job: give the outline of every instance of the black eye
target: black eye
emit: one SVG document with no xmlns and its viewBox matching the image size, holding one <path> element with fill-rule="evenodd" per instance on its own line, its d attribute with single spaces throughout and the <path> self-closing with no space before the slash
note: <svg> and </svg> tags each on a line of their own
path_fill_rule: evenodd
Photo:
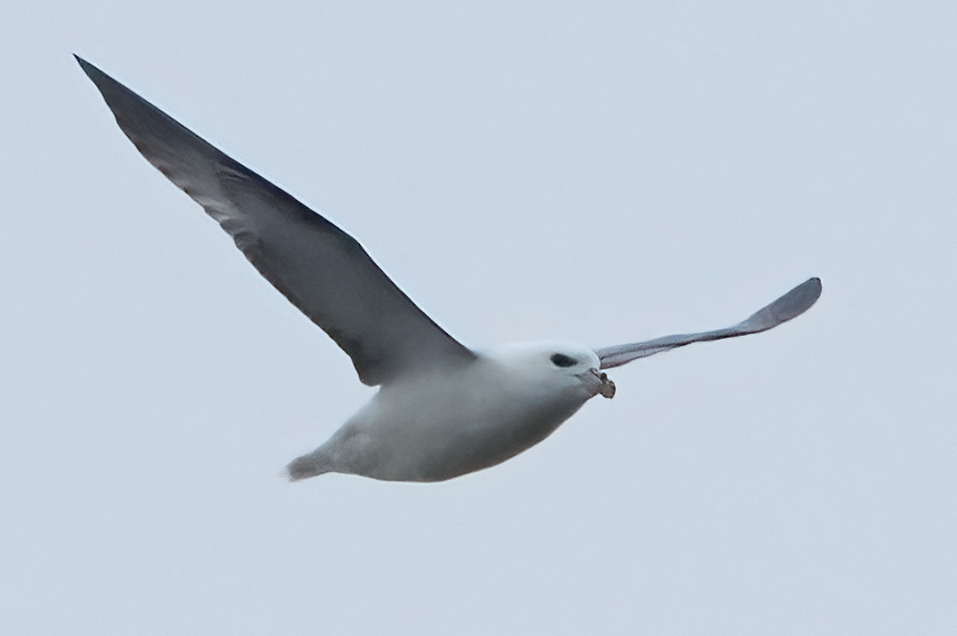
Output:
<svg viewBox="0 0 957 636">
<path fill-rule="evenodd" d="M 558 367 L 570 367 L 575 365 L 579 362 L 577 360 L 564 354 L 560 353 L 556 353 L 551 356 L 550 360 Z"/>
</svg>

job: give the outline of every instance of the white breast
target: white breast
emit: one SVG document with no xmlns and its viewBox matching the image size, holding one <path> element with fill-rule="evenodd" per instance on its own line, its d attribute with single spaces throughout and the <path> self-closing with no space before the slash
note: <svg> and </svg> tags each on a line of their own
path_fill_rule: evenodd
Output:
<svg viewBox="0 0 957 636">
<path fill-rule="evenodd" d="M 585 391 L 573 377 L 553 374 L 529 374 L 526 369 L 517 369 L 494 359 L 485 358 L 457 373 L 416 376 L 406 382 L 384 387 L 324 445 L 313 454 L 328 461 L 328 471 L 357 474 L 384 480 L 422 481 L 440 481 L 498 464 L 543 440 L 583 405 L 594 394 Z"/>
</svg>

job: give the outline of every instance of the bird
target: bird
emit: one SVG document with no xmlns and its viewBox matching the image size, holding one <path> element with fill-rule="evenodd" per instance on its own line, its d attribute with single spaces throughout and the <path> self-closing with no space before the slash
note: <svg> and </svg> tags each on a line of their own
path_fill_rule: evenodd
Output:
<svg viewBox="0 0 957 636">
<path fill-rule="evenodd" d="M 479 352 L 464 346 L 428 317 L 379 267 L 353 237 L 275 185 L 211 145 L 145 99 L 76 54 L 78 64 L 100 92 L 122 131 L 149 162 L 202 207 L 230 236 L 252 265 L 280 292 L 320 328 L 350 357 L 361 382 L 379 390 L 320 447 L 291 461 L 285 470 L 290 481 L 297 481 L 327 473 L 352 474 L 385 481 L 439 482 L 495 466 L 544 440 L 594 396 L 613 397 L 617 387 L 604 371 L 652 355 L 694 343 L 749 335 L 769 330 L 806 312 L 822 294 L 821 280 L 813 276 L 739 323 L 727 328 L 595 349 L 571 342 L 545 342 L 502 346 Z"/>
</svg>

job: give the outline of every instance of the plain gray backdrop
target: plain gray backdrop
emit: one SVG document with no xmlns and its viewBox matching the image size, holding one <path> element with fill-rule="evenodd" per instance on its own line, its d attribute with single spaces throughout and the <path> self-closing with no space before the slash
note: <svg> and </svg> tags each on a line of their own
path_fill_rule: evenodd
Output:
<svg viewBox="0 0 957 636">
<path fill-rule="evenodd" d="M 950 2 L 272 2 L 37 2 L 5 2 L 0 15 L 0 631 L 6 634 L 957 634 L 957 299 L 957 4 Z M 334 474 L 291 486 L 280 475 L 286 461 L 317 446 L 370 396 L 342 352 L 255 272 L 216 224 L 138 155 L 70 55 L 76 51 L 354 235 L 394 280 L 432 317 L 468 346 L 558 338 L 599 346 L 731 325 L 812 274 L 824 279 L 824 296 L 808 314 L 767 334 L 682 349 L 614 370 L 618 397 L 593 401 L 545 442 L 501 466 L 438 485 L 392 484 Z"/>
</svg>

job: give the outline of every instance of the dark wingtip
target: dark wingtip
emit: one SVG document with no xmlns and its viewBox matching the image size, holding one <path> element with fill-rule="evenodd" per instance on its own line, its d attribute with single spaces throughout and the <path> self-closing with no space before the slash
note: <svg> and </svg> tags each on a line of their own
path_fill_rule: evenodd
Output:
<svg viewBox="0 0 957 636">
<path fill-rule="evenodd" d="M 794 296 L 794 307 L 801 307 L 801 312 L 811 307 L 821 296 L 823 287 L 821 279 L 817 277 L 812 277 L 793 290 Z"/>
<path fill-rule="evenodd" d="M 97 67 L 74 53 L 74 57 L 81 68 L 89 78 L 106 97 L 104 91 L 109 90 L 110 84 L 116 84 L 116 81 Z"/>
<path fill-rule="evenodd" d="M 770 312 L 774 317 L 777 324 L 790 320 L 802 314 L 815 304 L 822 292 L 822 284 L 820 278 L 814 277 L 797 286 L 769 306 Z"/>
<path fill-rule="evenodd" d="M 73 56 L 84 72 L 92 79 L 93 79 L 94 74 L 102 74 L 102 72 L 94 66 L 78 55 L 74 53 Z"/>
<path fill-rule="evenodd" d="M 83 71 L 98 89 L 105 99 L 107 98 L 107 91 L 111 90 L 111 85 L 117 83 L 111 77 L 89 62 L 74 53 L 73 55 Z"/>
<path fill-rule="evenodd" d="M 734 329 L 740 332 L 736 335 L 743 335 L 747 333 L 758 333 L 773 328 L 802 314 L 815 304 L 822 292 L 821 280 L 816 277 L 812 277 L 789 291 L 739 324 Z"/>
</svg>

